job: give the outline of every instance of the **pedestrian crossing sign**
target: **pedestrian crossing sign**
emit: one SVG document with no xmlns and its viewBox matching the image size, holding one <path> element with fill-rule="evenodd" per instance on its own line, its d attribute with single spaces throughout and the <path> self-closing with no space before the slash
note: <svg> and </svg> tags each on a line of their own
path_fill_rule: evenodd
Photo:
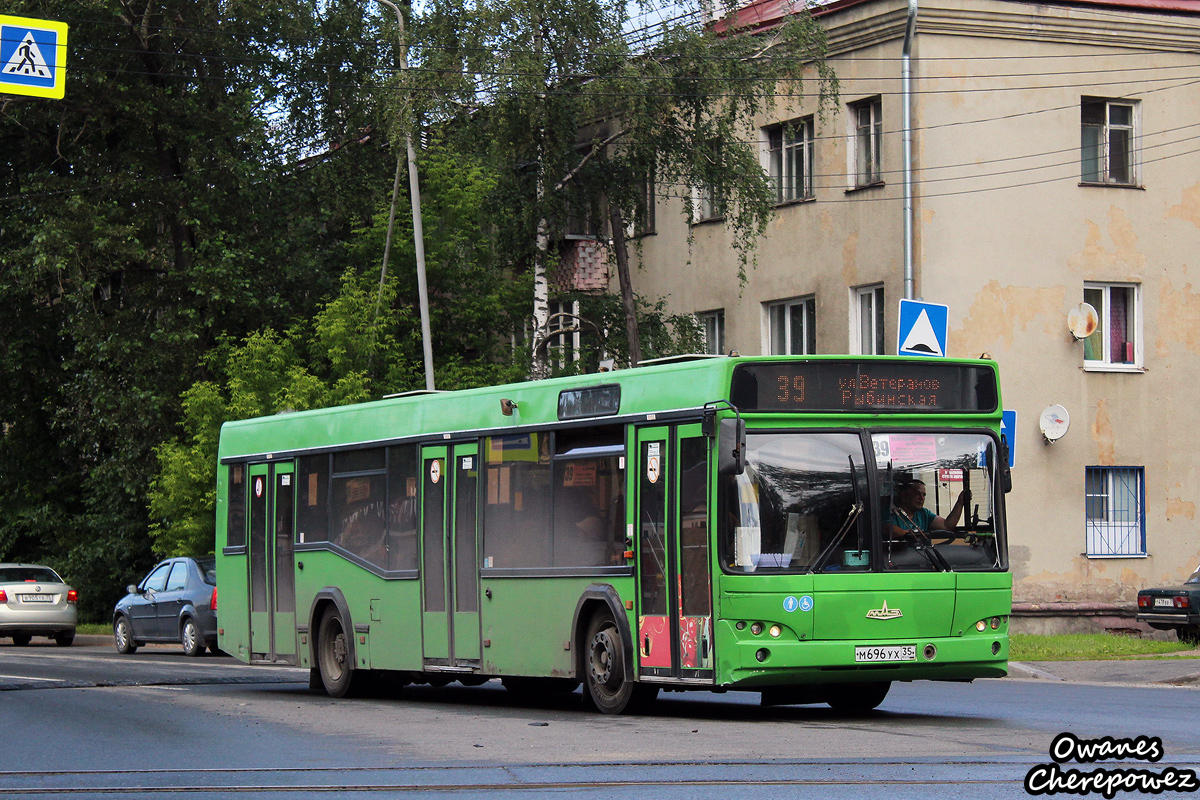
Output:
<svg viewBox="0 0 1200 800">
<path fill-rule="evenodd" d="M 65 67 L 68 25 L 59 22 L 0 15 L 0 94 L 16 94 L 61 99 L 65 93 Z"/>
<path fill-rule="evenodd" d="M 948 306 L 939 304 L 907 299 L 900 299 L 897 354 L 933 357 L 946 357 L 946 352 L 948 321 Z"/>
</svg>

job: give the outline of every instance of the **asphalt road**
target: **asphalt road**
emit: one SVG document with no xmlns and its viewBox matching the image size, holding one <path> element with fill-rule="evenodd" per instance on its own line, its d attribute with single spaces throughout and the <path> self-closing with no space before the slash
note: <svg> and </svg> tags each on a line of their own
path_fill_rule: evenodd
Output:
<svg viewBox="0 0 1200 800">
<path fill-rule="evenodd" d="M 175 647 L 145 647 L 132 656 L 118 656 L 110 646 L 16 648 L 0 643 L 0 797 L 166 797 L 235 798 L 364 797 L 635 798 L 924 797 L 987 798 L 1028 796 L 1022 782 L 1029 771 L 1050 762 L 1048 750 L 1055 735 L 1068 730 L 1082 739 L 1161 737 L 1164 756 L 1159 762 L 1106 762 L 1104 769 L 1139 768 L 1158 775 L 1169 768 L 1200 770 L 1200 742 L 1192 734 L 1200 709 L 1200 693 L 1187 678 L 1200 674 L 1200 661 L 1149 662 L 1145 665 L 1087 666 L 1029 665 L 1026 677 L 958 684 L 898 684 L 875 713 L 847 718 L 823 706 L 762 708 L 756 694 L 665 693 L 648 716 L 608 717 L 580 710 L 578 693 L 534 705 L 520 704 L 500 686 L 384 689 L 366 698 L 335 700 L 308 692 L 306 671 L 249 667 L 226 657 L 186 658 Z M 1068 762 L 1063 769 L 1093 770 L 1095 765 Z"/>
</svg>

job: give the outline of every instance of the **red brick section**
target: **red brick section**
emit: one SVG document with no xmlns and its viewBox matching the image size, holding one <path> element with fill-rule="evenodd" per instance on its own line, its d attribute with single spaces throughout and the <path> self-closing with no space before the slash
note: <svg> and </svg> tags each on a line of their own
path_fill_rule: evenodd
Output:
<svg viewBox="0 0 1200 800">
<path fill-rule="evenodd" d="M 550 273 L 549 280 L 552 290 L 559 292 L 581 291 L 586 292 L 601 292 L 607 290 L 609 282 L 609 249 L 606 243 L 593 239 L 577 239 L 564 242 L 561 263 Z"/>
</svg>

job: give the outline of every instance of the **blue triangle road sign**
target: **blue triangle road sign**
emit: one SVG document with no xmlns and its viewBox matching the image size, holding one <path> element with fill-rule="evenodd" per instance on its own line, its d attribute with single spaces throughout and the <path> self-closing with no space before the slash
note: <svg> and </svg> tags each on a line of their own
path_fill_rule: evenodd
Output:
<svg viewBox="0 0 1200 800">
<path fill-rule="evenodd" d="M 947 343 L 948 309 L 946 305 L 906 299 L 900 299 L 897 354 L 902 355 L 933 357 L 945 357 Z"/>
</svg>

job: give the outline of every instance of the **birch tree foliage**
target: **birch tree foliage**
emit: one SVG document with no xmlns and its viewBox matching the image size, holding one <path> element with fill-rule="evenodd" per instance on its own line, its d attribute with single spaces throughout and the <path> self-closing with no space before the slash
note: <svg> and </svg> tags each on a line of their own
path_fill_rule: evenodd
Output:
<svg viewBox="0 0 1200 800">
<path fill-rule="evenodd" d="M 835 108 L 838 80 L 825 60 L 826 42 L 822 27 L 802 7 L 781 26 L 760 32 L 740 28 L 732 9 L 713 24 L 698 23 L 712 15 L 698 6 L 650 27 L 637 28 L 628 4 L 598 0 L 434 0 L 417 22 L 415 68 L 406 87 L 418 117 L 433 123 L 455 146 L 486 154 L 498 174 L 496 245 L 514 267 L 533 270 L 535 328 L 544 327 L 545 283 L 541 279 L 552 255 L 546 241 L 563 233 L 569 221 L 607 210 L 622 223 L 640 224 L 647 219 L 647 183 L 659 200 L 673 201 L 690 220 L 694 215 L 697 188 L 712 188 L 732 239 L 742 280 L 774 210 L 774 194 L 760 162 L 757 117 L 773 112 L 780 120 Z M 631 288 L 624 297 L 628 314 L 634 306 Z"/>
</svg>

